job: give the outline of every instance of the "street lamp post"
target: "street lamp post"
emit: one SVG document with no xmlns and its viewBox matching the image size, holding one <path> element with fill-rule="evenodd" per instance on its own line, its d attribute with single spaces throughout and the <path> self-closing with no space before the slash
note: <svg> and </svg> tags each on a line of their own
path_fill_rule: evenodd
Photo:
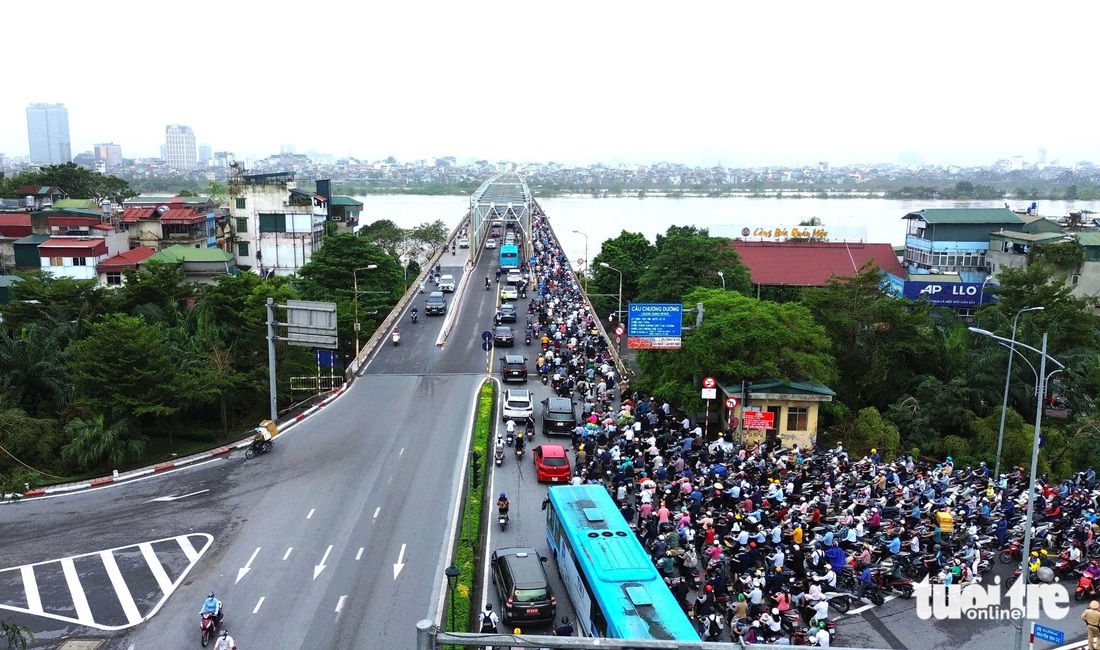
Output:
<svg viewBox="0 0 1100 650">
<path fill-rule="evenodd" d="M 1043 402 L 1046 391 L 1046 365 L 1048 360 L 1063 370 L 1065 365 L 1047 355 L 1048 334 L 1044 332 L 1040 349 L 1016 342 L 1012 339 L 1006 339 L 979 328 L 970 327 L 969 330 L 1012 345 L 1011 352 L 1015 354 L 1021 354 L 1021 358 L 1027 360 L 1015 347 L 1019 346 L 1040 354 L 1040 366 L 1036 374 L 1037 398 L 1028 494 L 1026 518 L 1024 524 L 1024 538 L 1021 552 L 1020 579 L 1022 600 L 1026 603 L 1029 574 L 1030 548 L 1034 518 L 1034 507 L 1036 487 L 1038 454 L 1041 435 L 1041 424 L 1043 409 Z M 1022 618 L 1016 621 L 1016 646 L 1018 650 L 1023 650 L 1023 627 Z"/>
<path fill-rule="evenodd" d="M 571 231 L 584 237 L 585 243 L 584 264 L 585 268 L 584 279 L 584 290 L 587 295 L 588 289 L 588 270 L 590 267 L 590 261 L 588 257 L 588 235 L 578 230 Z"/>
<path fill-rule="evenodd" d="M 623 276 L 620 270 L 610 266 L 607 262 L 601 262 L 600 266 L 616 272 L 619 274 L 618 304 L 616 315 L 617 320 L 621 322 L 622 284 L 623 280 Z"/>
<path fill-rule="evenodd" d="M 1013 361 L 1013 353 L 1008 354 L 1008 361 L 999 430 L 994 473 L 994 478 L 999 480 L 1000 474 L 1001 461 L 1008 395 Z M 1041 306 L 1020 309 L 1014 316 L 1011 337 L 1009 345 L 1010 351 L 1015 352 L 1015 339 L 1018 319 L 1022 313 L 1043 310 Z"/>
<path fill-rule="evenodd" d="M 360 326 L 358 306 L 359 296 L 357 281 L 357 272 L 360 270 L 372 270 L 378 268 L 377 264 L 371 264 L 367 266 L 353 269 L 354 314 L 354 329 L 355 351 L 357 358 L 360 350 L 359 337 Z"/>
<path fill-rule="evenodd" d="M 718 271 L 717 274 L 720 278 L 722 283 L 722 288 L 724 292 L 726 289 L 726 285 L 723 271 Z"/>
<path fill-rule="evenodd" d="M 460 574 L 460 570 L 456 565 L 452 564 L 445 569 L 445 574 L 447 579 L 449 591 L 450 611 L 449 622 L 447 626 L 447 631 L 455 631 L 454 626 L 454 617 L 455 601 L 454 592 L 457 578 Z"/>
</svg>

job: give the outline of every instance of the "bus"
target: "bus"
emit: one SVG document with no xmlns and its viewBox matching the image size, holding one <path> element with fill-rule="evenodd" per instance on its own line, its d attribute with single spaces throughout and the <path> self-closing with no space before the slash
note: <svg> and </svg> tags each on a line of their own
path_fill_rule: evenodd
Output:
<svg viewBox="0 0 1100 650">
<path fill-rule="evenodd" d="M 574 607 L 578 623 L 585 636 L 609 638 L 701 641 L 699 636 L 603 485 L 552 486 L 549 490 L 546 520 L 548 543 Z"/>
<path fill-rule="evenodd" d="M 499 254 L 500 266 L 502 270 L 506 270 L 514 268 L 519 268 L 519 253 L 518 246 L 514 244 L 505 244 L 500 247 Z"/>
</svg>

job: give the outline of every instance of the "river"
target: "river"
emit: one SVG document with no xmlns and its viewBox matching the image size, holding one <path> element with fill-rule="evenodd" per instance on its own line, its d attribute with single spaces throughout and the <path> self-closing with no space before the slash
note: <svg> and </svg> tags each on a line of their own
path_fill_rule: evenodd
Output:
<svg viewBox="0 0 1100 650">
<path fill-rule="evenodd" d="M 902 201 L 882 199 L 755 198 L 743 197 L 707 198 L 636 198 L 632 197 L 594 198 L 586 196 L 543 199 L 539 200 L 571 261 L 586 257 L 585 237 L 572 231 L 576 230 L 587 234 L 588 259 L 597 255 L 603 241 L 617 236 L 624 230 L 643 233 L 651 242 L 671 225 L 707 227 L 712 235 L 739 238 L 744 228 L 770 230 L 795 227 L 801 222 L 817 216 L 832 240 L 864 241 L 902 246 L 905 240 L 904 214 L 926 208 L 1004 207 L 1005 201 Z M 380 219 L 388 219 L 404 229 L 439 219 L 452 228 L 469 208 L 469 196 L 372 195 L 355 197 L 365 204 L 359 223 L 364 225 Z M 1100 212 L 1100 202 L 1038 201 L 1039 214 L 1053 218 L 1065 217 L 1071 210 L 1089 210 Z M 1023 209 L 1031 202 L 1008 200 L 1012 209 Z"/>
</svg>

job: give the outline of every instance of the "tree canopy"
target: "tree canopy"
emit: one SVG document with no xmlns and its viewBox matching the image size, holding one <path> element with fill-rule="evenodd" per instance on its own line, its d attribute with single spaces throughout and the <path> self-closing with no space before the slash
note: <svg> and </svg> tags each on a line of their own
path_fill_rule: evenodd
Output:
<svg viewBox="0 0 1100 650">
<path fill-rule="evenodd" d="M 138 195 L 125 180 L 90 170 L 72 163 L 66 163 L 58 165 L 50 165 L 37 170 L 23 170 L 8 178 L 0 178 L 0 198 L 18 198 L 17 190 L 25 185 L 57 186 L 71 198 L 80 199 L 93 199 L 98 203 L 108 199 L 119 205 L 128 199 Z"/>
</svg>

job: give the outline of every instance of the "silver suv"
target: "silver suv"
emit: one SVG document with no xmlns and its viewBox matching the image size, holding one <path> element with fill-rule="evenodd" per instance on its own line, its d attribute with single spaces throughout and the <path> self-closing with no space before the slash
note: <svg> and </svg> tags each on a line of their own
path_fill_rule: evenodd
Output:
<svg viewBox="0 0 1100 650">
<path fill-rule="evenodd" d="M 533 416 L 533 403 L 531 391 L 526 389 L 509 389 L 504 392 L 504 398 L 502 401 L 501 411 L 502 421 L 506 422 L 509 420 L 530 420 Z"/>
</svg>

